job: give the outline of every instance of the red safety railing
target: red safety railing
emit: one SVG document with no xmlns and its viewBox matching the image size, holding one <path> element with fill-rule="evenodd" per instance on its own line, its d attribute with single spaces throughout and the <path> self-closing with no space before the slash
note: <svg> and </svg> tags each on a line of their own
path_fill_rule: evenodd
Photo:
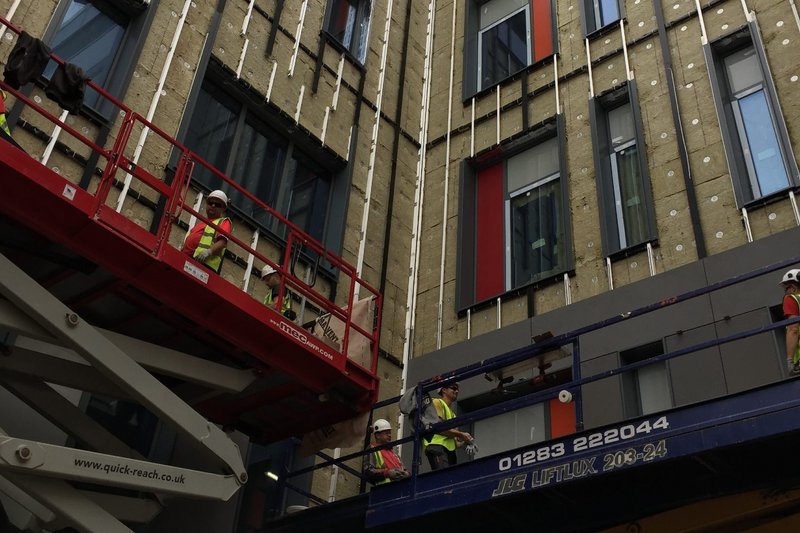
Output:
<svg viewBox="0 0 800 533">
<path fill-rule="evenodd" d="M 166 247 L 178 248 L 170 243 L 170 238 L 182 215 L 187 214 L 212 226 L 217 227 L 204 215 L 186 203 L 187 194 L 194 184 L 193 175 L 200 166 L 253 205 L 260 215 L 274 221 L 272 230 L 255 229 L 269 235 L 283 252 L 279 261 L 274 261 L 252 246 L 233 235 L 229 235 L 228 250 L 233 244 L 256 259 L 274 267 L 281 277 L 275 308 L 280 309 L 284 298 L 289 297 L 287 289 L 304 299 L 304 309 L 312 309 L 315 315 L 328 314 L 345 325 L 339 354 L 345 358 L 354 334 L 362 335 L 370 344 L 370 359 L 367 370 L 376 374 L 381 320 L 382 295 L 359 276 L 355 268 L 238 183 L 174 139 L 160 128 L 89 80 L 87 84 L 116 110 L 107 116 L 118 117 L 111 129 L 113 145 L 100 146 L 77 129 L 54 115 L 29 96 L 0 80 L 0 86 L 25 106 L 56 126 L 49 142 L 55 144 L 57 135 L 66 134 L 105 160 L 105 164 L 99 167 L 100 179 L 93 193 L 94 203 L 90 215 L 157 258 L 162 258 Z M 154 211 L 157 222 L 147 231 L 133 231 L 133 225 L 120 225 L 117 217 L 107 216 L 112 192 L 121 187 L 123 193 L 129 191 L 134 181 L 157 194 L 163 207 Z M 299 261 L 314 269 L 315 274 L 324 267 L 330 282 L 347 291 L 340 306 L 308 282 L 295 275 L 293 266 Z M 169 155 L 161 162 L 164 171 L 161 177 L 139 162 L 145 143 L 160 143 Z M 352 319 L 353 304 L 358 299 L 371 298 L 374 302 L 374 319 L 368 327 L 354 323 Z M 22 30 L 0 16 L 0 22 L 17 35 Z M 137 130 L 142 140 L 132 148 L 132 138 Z M 52 61 L 63 65 L 64 60 L 52 53 Z M 252 269 L 253 261 L 249 260 L 247 272 Z M 20 112 L 20 123 L 27 123 Z M 169 161 L 177 161 L 172 170 Z M 115 211 L 122 210 L 120 201 Z"/>
</svg>

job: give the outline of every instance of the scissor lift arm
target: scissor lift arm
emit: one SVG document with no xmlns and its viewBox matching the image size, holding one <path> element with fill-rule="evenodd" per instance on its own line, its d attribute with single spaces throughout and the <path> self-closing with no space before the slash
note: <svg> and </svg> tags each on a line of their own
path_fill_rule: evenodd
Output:
<svg viewBox="0 0 800 533">
<path fill-rule="evenodd" d="M 0 303 L 0 329 L 11 334 L 6 354 L 0 358 L 0 381 L 2 385 L 59 427 L 94 450 L 90 451 L 19 438 L 0 430 L 0 489 L 46 523 L 56 522 L 91 531 L 128 531 L 122 522 L 135 518 L 125 509 L 138 508 L 142 515 L 154 515 L 161 495 L 169 495 L 227 501 L 248 478 L 239 449 L 230 438 L 144 368 L 206 388 L 209 395 L 244 390 L 255 378 L 247 371 L 235 369 L 93 327 L 87 323 L 4 256 L 0 254 L 0 293 L 7 300 Z M 193 444 L 209 461 L 211 473 L 147 461 L 48 386 L 52 383 L 89 391 L 99 391 L 139 403 Z M 69 481 L 87 482 L 95 485 L 126 488 L 153 495 L 153 500 L 139 500 L 138 507 L 119 503 L 119 497 L 97 492 L 89 494 L 74 487 Z"/>
</svg>

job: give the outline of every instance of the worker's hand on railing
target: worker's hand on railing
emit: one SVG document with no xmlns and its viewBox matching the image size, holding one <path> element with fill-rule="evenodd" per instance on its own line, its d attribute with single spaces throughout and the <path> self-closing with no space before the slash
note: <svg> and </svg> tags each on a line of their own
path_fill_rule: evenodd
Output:
<svg viewBox="0 0 800 533">
<path fill-rule="evenodd" d="M 395 468 L 389 470 L 388 475 L 389 479 L 393 481 L 404 479 L 410 476 L 410 473 L 404 469 Z"/>
<path fill-rule="evenodd" d="M 467 444 L 465 448 L 465 452 L 471 457 L 474 457 L 478 452 L 479 451 L 477 446 L 474 441 L 473 439 L 471 442 Z"/>
</svg>

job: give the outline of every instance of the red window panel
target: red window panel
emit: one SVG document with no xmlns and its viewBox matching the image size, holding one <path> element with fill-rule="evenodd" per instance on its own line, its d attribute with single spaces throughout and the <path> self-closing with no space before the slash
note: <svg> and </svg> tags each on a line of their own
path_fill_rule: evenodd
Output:
<svg viewBox="0 0 800 533">
<path fill-rule="evenodd" d="M 476 301 L 479 302 L 500 294 L 504 291 L 504 250 L 503 227 L 504 216 L 503 199 L 503 162 L 478 172 L 476 191 L 477 195 L 476 210 Z"/>
<path fill-rule="evenodd" d="M 551 0 L 531 0 L 532 25 L 533 39 L 533 63 L 553 54 L 552 19 L 551 4 Z"/>
<path fill-rule="evenodd" d="M 575 416 L 574 403 L 562 403 L 556 398 L 549 401 L 550 417 L 550 438 L 554 439 L 563 436 L 575 433 Z"/>
</svg>

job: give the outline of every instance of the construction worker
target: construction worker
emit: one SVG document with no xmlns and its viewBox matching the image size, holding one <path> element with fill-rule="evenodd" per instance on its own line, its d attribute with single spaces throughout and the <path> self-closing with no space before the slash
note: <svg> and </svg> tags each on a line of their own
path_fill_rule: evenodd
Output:
<svg viewBox="0 0 800 533">
<path fill-rule="evenodd" d="M 800 278 L 800 269 L 793 269 L 786 272 L 781 280 L 781 284 L 784 290 L 783 307 L 783 313 L 785 318 L 795 318 L 800 316 Z M 787 366 L 790 375 L 800 375 L 800 327 L 798 323 L 787 325 L 785 330 Z"/>
<path fill-rule="evenodd" d="M 451 428 L 441 433 L 434 434 L 431 440 L 427 442 L 423 439 L 425 447 L 425 453 L 432 470 L 437 470 L 447 466 L 451 466 L 457 463 L 456 449 L 465 443 L 473 447 L 469 450 L 475 450 L 472 436 L 468 433 L 455 428 Z M 433 398 L 433 404 L 441 421 L 451 420 L 456 417 L 452 407 L 458 397 L 459 387 L 458 383 L 453 383 L 443 387 L 439 391 L 440 398 Z"/>
<path fill-rule="evenodd" d="M 261 278 L 266 284 L 268 288 L 263 303 L 270 307 L 274 307 L 274 296 L 273 292 L 280 284 L 280 275 L 273 266 L 267 265 L 261 269 Z M 297 314 L 291 309 L 292 303 L 292 298 L 290 292 L 287 287 L 284 294 L 280 312 L 290 320 L 295 320 Z"/>
<path fill-rule="evenodd" d="M 368 482 L 378 485 L 407 478 L 411 475 L 403 466 L 400 459 L 392 449 L 382 449 L 370 453 L 366 462 L 364 469 L 364 474 Z M 371 427 L 372 437 L 370 447 L 375 447 L 380 445 L 389 443 L 392 439 L 390 423 L 384 419 L 377 419 Z"/>
<path fill-rule="evenodd" d="M 220 271 L 227 243 L 227 235 L 231 234 L 232 226 L 231 220 L 225 216 L 228 205 L 228 197 L 222 190 L 214 190 L 206 197 L 206 216 L 219 230 L 200 221 L 188 233 L 182 249 L 186 254 L 202 263 L 217 273 Z"/>
<path fill-rule="evenodd" d="M 0 89 L 0 129 L 6 134 L 10 137 L 11 135 L 10 129 L 7 122 L 5 101 L 7 97 L 6 91 Z"/>
</svg>

